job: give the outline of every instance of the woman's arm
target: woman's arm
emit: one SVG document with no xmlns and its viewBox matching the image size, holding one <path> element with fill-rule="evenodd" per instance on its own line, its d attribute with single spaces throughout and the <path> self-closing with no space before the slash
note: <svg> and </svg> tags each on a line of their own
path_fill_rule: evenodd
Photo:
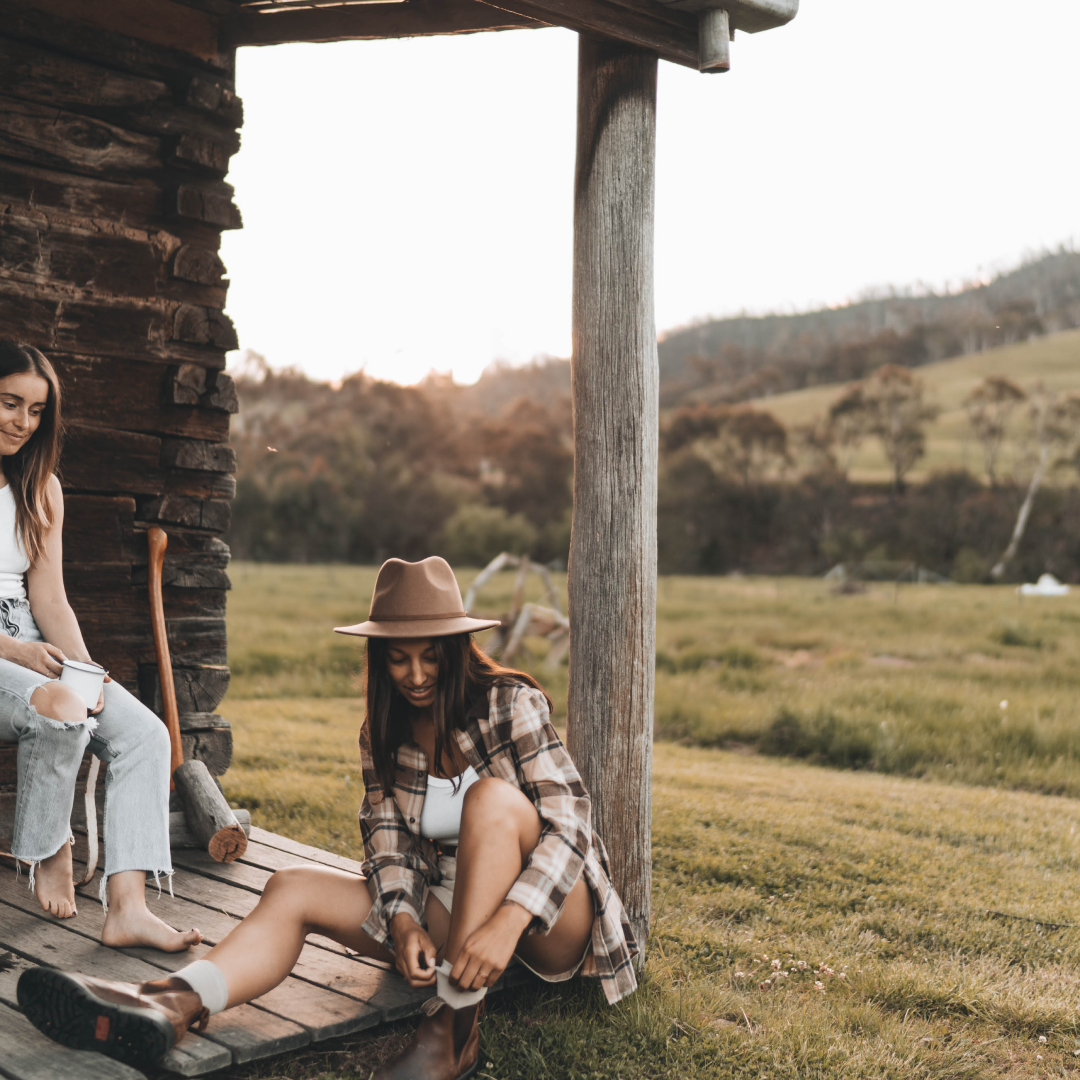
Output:
<svg viewBox="0 0 1080 1080">
<path fill-rule="evenodd" d="M 67 599 L 62 575 L 62 535 L 64 511 L 63 498 L 59 480 L 54 476 L 49 478 L 48 489 L 52 522 L 45 539 L 44 551 L 27 573 L 27 590 L 31 611 L 45 641 L 57 648 L 69 659 L 92 662 L 85 644 L 75 615 Z"/>
<path fill-rule="evenodd" d="M 398 970 L 414 986 L 426 986 L 434 982 L 435 947 L 421 924 L 427 885 L 426 865 L 417 850 L 392 792 L 385 793 L 380 783 L 366 738 L 366 729 L 362 729 L 360 744 L 365 794 L 358 817 L 365 851 L 363 870 L 373 902 L 373 908 L 364 925 L 364 930 L 381 943 L 392 944 Z"/>
</svg>

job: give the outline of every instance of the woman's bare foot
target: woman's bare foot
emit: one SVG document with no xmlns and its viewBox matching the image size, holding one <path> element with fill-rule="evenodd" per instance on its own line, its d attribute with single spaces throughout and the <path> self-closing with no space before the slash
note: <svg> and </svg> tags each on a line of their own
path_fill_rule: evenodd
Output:
<svg viewBox="0 0 1080 1080">
<path fill-rule="evenodd" d="M 61 919 L 71 918 L 77 914 L 73 878 L 71 845 L 65 842 L 54 855 L 38 863 L 34 873 L 34 890 L 42 909 L 54 916 Z"/>
<path fill-rule="evenodd" d="M 152 913 L 143 905 L 132 905 L 127 907 L 110 906 L 101 935 L 102 944 L 114 947 L 148 946 L 168 952 L 178 952 L 200 943 L 203 937 L 198 930 L 180 931 L 173 929 Z"/>
</svg>

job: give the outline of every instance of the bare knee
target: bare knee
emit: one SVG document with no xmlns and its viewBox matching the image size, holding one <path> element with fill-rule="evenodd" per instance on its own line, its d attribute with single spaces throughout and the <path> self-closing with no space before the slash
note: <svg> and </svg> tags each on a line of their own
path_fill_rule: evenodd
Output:
<svg viewBox="0 0 1080 1080">
<path fill-rule="evenodd" d="M 69 687 L 57 681 L 51 681 L 38 687 L 31 696 L 30 703 L 41 716 L 67 723 L 76 723 L 85 722 L 88 718 L 88 713 L 84 698 Z"/>
<path fill-rule="evenodd" d="M 507 781 L 492 777 L 483 777 L 476 781 L 465 794 L 462 809 L 462 825 L 474 824 L 488 830 L 504 826 L 512 828 L 519 833 L 537 825 L 539 820 L 537 812 L 531 801 L 519 790 Z"/>
<path fill-rule="evenodd" d="M 297 900 L 302 893 L 306 891 L 310 874 L 310 868 L 302 866 L 295 866 L 281 869 L 273 873 L 264 886 L 262 895 L 263 899 L 270 900 L 277 902 Z"/>
</svg>

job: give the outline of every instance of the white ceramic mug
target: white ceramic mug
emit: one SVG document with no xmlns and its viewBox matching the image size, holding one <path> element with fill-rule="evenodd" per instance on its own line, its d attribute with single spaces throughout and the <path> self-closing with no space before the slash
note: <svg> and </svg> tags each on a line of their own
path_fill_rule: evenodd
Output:
<svg viewBox="0 0 1080 1080">
<path fill-rule="evenodd" d="M 85 700 L 87 709 L 91 710 L 97 706 L 107 671 L 95 664 L 71 660 L 64 660 L 59 680 L 76 692 Z"/>
</svg>

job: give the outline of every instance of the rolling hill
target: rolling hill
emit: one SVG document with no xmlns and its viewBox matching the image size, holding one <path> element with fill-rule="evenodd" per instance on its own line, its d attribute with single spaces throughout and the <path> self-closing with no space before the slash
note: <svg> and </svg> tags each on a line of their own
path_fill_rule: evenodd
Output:
<svg viewBox="0 0 1080 1080">
<path fill-rule="evenodd" d="M 1022 343 L 920 366 L 917 373 L 926 386 L 926 398 L 941 408 L 938 418 L 928 427 L 927 452 L 911 479 L 916 482 L 932 472 L 964 467 L 979 475 L 982 468 L 981 448 L 972 435 L 963 406 L 964 397 L 987 375 L 1000 375 L 1010 378 L 1027 391 L 1039 380 L 1058 392 L 1080 392 L 1080 330 L 1068 330 Z M 807 423 L 825 415 L 831 403 L 840 395 L 845 384 L 837 383 L 756 399 L 751 404 L 772 413 L 789 427 Z M 891 473 L 876 441 L 868 440 L 852 458 L 851 478 L 863 482 L 889 481 Z M 1012 438 L 1004 453 L 1001 472 L 1024 471 L 1019 443 L 1026 425 L 1026 415 L 1018 408 L 1012 422 Z"/>
</svg>

